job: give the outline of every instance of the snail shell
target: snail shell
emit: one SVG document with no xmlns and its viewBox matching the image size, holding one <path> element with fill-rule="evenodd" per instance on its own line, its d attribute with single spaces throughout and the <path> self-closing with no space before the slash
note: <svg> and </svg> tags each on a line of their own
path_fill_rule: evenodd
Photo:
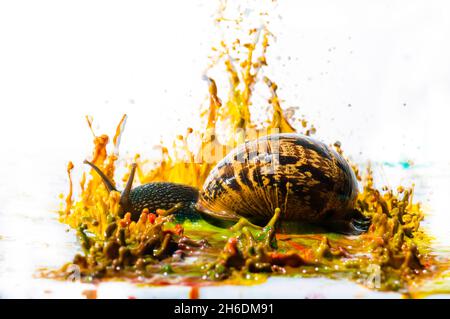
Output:
<svg viewBox="0 0 450 319">
<path fill-rule="evenodd" d="M 233 150 L 215 166 L 205 181 L 197 207 L 201 211 L 211 216 L 222 219 L 235 220 L 244 217 L 256 222 L 265 222 L 271 218 L 276 208 L 281 208 L 281 219 L 319 223 L 327 220 L 336 221 L 347 220 L 355 214 L 353 208 L 357 195 L 357 182 L 354 172 L 341 155 L 324 144 L 309 137 L 297 134 L 278 134 L 266 136 L 243 144 Z"/>
</svg>

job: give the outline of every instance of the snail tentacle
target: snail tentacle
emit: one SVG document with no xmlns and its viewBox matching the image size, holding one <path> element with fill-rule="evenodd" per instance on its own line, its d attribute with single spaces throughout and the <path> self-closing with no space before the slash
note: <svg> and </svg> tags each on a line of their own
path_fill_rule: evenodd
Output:
<svg viewBox="0 0 450 319">
<path fill-rule="evenodd" d="M 125 188 L 122 193 L 120 199 L 120 203 L 122 206 L 123 207 L 128 207 L 130 203 L 130 194 L 134 178 L 137 166 L 136 162 L 135 164 L 134 162 L 132 165 L 130 174 L 126 185 Z"/>
<path fill-rule="evenodd" d="M 88 165 L 91 166 L 94 171 L 96 171 L 101 178 L 104 184 L 108 191 L 109 192 L 113 191 L 117 191 L 117 190 L 113 183 L 97 166 L 91 162 L 85 159 L 83 163 Z"/>
</svg>

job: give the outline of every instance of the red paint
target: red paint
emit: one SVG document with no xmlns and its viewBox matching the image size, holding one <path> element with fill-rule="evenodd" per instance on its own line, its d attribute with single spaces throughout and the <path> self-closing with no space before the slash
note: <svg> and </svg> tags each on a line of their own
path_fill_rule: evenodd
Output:
<svg viewBox="0 0 450 319">
<path fill-rule="evenodd" d="M 151 213 L 149 214 L 148 215 L 148 221 L 152 224 L 155 222 L 156 216 L 155 214 Z"/>
<path fill-rule="evenodd" d="M 231 255 L 235 255 L 237 252 L 237 245 L 238 241 L 236 237 L 230 237 L 226 245 L 224 250 L 231 254 Z"/>
<path fill-rule="evenodd" d="M 176 234 L 180 236 L 184 233 L 184 229 L 182 225 L 181 224 L 177 224 L 175 227 L 174 231 L 175 233 Z"/>
<path fill-rule="evenodd" d="M 192 299 L 199 299 L 199 287 L 197 286 L 192 286 L 189 293 L 189 298 Z"/>
<path fill-rule="evenodd" d="M 88 299 L 97 299 L 97 290 L 85 290 L 81 293 Z"/>
<path fill-rule="evenodd" d="M 304 261 L 311 261 L 315 259 L 315 258 L 314 254 L 312 250 L 304 246 L 294 242 L 290 241 L 288 243 L 294 248 L 298 250 L 299 251 L 302 258 L 306 260 Z"/>
<path fill-rule="evenodd" d="M 294 248 L 302 252 L 304 252 L 310 249 L 308 249 L 308 248 L 300 244 L 290 241 L 289 240 L 289 244 Z"/>
</svg>

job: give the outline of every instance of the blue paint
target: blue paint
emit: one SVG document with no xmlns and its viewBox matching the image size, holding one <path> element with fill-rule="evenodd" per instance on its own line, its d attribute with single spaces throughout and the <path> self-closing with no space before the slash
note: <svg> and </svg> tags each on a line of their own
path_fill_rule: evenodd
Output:
<svg viewBox="0 0 450 319">
<path fill-rule="evenodd" d="M 407 169 L 411 167 L 411 164 L 408 162 L 405 161 L 403 162 L 398 163 L 404 168 L 402 169 Z"/>
<path fill-rule="evenodd" d="M 395 167 L 395 163 L 387 162 L 383 162 L 383 165 L 386 166 L 391 167 Z"/>
<path fill-rule="evenodd" d="M 383 165 L 389 167 L 393 168 L 399 166 L 400 166 L 404 169 L 408 169 L 412 167 L 411 163 L 407 161 L 402 161 L 398 162 L 383 162 Z"/>
</svg>

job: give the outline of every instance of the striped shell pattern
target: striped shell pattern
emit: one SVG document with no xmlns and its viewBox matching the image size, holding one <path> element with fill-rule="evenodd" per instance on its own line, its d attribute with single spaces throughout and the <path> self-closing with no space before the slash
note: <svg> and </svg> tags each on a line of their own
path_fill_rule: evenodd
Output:
<svg viewBox="0 0 450 319">
<path fill-rule="evenodd" d="M 267 221 L 273 214 L 276 208 L 281 208 L 281 218 L 285 220 L 300 220 L 310 222 L 318 222 L 328 219 L 344 219 L 354 205 L 357 194 L 357 182 L 352 169 L 342 156 L 328 146 L 309 137 L 297 134 L 277 134 L 263 137 L 243 144 L 234 149 L 223 159 L 216 166 L 211 172 L 204 184 L 198 207 L 209 215 L 223 219 L 236 220 L 240 217 L 244 217 L 254 221 Z"/>
</svg>

